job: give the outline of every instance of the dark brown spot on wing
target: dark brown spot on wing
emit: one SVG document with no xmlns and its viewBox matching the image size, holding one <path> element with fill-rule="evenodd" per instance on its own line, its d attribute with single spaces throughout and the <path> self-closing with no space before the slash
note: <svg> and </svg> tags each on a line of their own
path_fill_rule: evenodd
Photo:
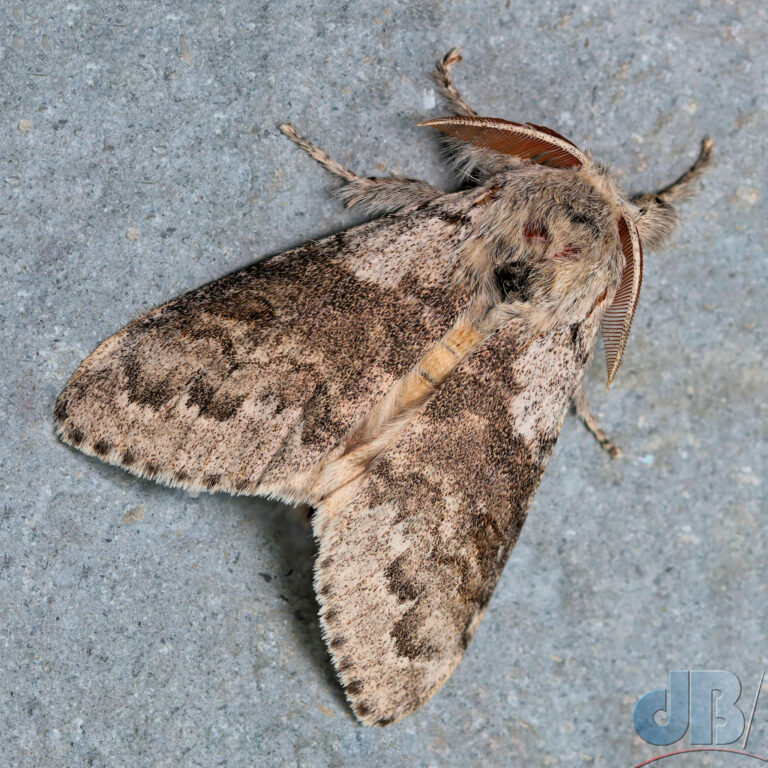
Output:
<svg viewBox="0 0 768 768">
<path fill-rule="evenodd" d="M 147 406 L 157 412 L 176 392 L 167 379 L 163 379 L 159 381 L 148 380 L 143 364 L 137 355 L 128 355 L 123 362 L 123 372 L 125 380 L 125 389 L 127 393 L 129 402 Z"/>
<path fill-rule="evenodd" d="M 473 636 L 473 626 L 475 618 L 475 614 L 472 614 L 466 618 L 463 630 L 462 629 L 460 643 L 463 650 L 466 650 Z"/>
<path fill-rule="evenodd" d="M 236 396 L 228 395 L 217 395 L 218 387 L 210 384 L 205 379 L 205 373 L 201 372 L 188 387 L 187 406 L 198 406 L 200 416 L 213 419 L 222 422 L 232 418 L 236 413 L 246 398 L 248 393 L 243 393 Z"/>
<path fill-rule="evenodd" d="M 465 214 L 452 212 L 445 210 L 437 212 L 438 217 L 447 223 L 457 228 L 471 226 L 471 219 Z"/>
<path fill-rule="evenodd" d="M 362 681 L 358 680 L 353 680 L 345 686 L 345 691 L 350 695 L 356 695 L 360 693 L 363 689 L 363 685 Z"/>
<path fill-rule="evenodd" d="M 83 443 L 85 439 L 85 435 L 81 429 L 75 427 L 70 430 L 68 436 L 68 440 L 73 446 L 77 446 Z"/>
<path fill-rule="evenodd" d="M 57 422 L 62 422 L 66 419 L 67 415 L 67 406 L 66 399 L 60 395 L 57 399 L 54 410 L 54 417 Z"/>
<path fill-rule="evenodd" d="M 408 570 L 404 567 L 407 557 L 405 554 L 398 557 L 389 564 L 384 572 L 390 591 L 394 593 L 401 602 L 417 599 L 420 591 L 410 578 Z"/>
<path fill-rule="evenodd" d="M 437 650 L 434 646 L 430 645 L 427 639 L 421 636 L 424 617 L 418 605 L 407 610 L 395 624 L 391 632 L 391 636 L 395 641 L 396 648 L 398 655 L 411 659 L 423 658 L 427 659 L 435 654 Z"/>
<path fill-rule="evenodd" d="M 96 454 L 100 456 L 106 456 L 111 449 L 111 444 L 107 441 L 102 439 L 94 443 L 93 449 Z"/>
</svg>

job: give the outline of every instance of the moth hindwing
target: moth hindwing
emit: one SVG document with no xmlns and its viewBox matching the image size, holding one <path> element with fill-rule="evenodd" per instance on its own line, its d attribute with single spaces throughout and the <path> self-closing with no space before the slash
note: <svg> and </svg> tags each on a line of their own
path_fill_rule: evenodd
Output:
<svg viewBox="0 0 768 768">
<path fill-rule="evenodd" d="M 63 441 L 134 473 L 184 488 L 268 496 L 314 506 L 313 528 L 319 542 L 315 581 L 323 630 L 335 666 L 357 717 L 365 724 L 389 724 L 420 706 L 445 682 L 470 641 L 515 540 L 603 323 L 610 379 L 618 368 L 639 294 L 642 266 L 641 239 L 657 245 L 668 235 L 675 216 L 670 202 L 682 195 L 709 158 L 709 144 L 689 174 L 655 196 L 626 199 L 609 173 L 559 133 L 540 126 L 478 117 L 453 87 L 449 68 L 459 57 L 454 50 L 437 65 L 437 83 L 459 115 L 430 122 L 448 135 L 455 161 L 477 184 L 449 195 L 421 180 L 359 177 L 286 126 L 281 130 L 345 182 L 339 196 L 380 216 L 365 224 L 275 256 L 188 293 L 135 320 L 99 346 L 78 368 L 57 400 L 54 418 Z"/>
</svg>

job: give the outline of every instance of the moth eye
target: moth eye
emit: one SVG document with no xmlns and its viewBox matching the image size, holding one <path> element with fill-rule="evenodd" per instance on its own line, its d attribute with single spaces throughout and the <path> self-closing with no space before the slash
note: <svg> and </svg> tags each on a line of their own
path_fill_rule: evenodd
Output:
<svg viewBox="0 0 768 768">
<path fill-rule="evenodd" d="M 558 259 L 564 259 L 572 257 L 577 255 L 582 251 L 581 247 L 574 243 L 568 243 L 564 248 L 555 254 L 554 254 L 553 258 Z"/>
<path fill-rule="evenodd" d="M 548 240 L 549 234 L 546 228 L 540 224 L 532 222 L 528 222 L 523 229 L 523 234 L 526 239 L 534 241 L 539 241 L 544 242 Z"/>
<path fill-rule="evenodd" d="M 495 279 L 503 301 L 519 300 L 524 302 L 529 300 L 530 296 L 530 288 L 531 270 L 529 266 L 521 262 L 517 262 L 497 268 L 494 273 Z"/>
</svg>

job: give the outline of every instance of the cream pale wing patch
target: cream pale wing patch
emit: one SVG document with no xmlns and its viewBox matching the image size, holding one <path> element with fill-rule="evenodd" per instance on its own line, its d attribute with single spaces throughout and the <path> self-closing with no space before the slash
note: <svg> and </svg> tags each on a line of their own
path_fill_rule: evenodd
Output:
<svg viewBox="0 0 768 768">
<path fill-rule="evenodd" d="M 316 570 L 316 586 L 326 641 L 349 699 L 359 719 L 366 724 L 385 724 L 403 717 L 422 704 L 445 682 L 469 643 L 521 527 L 573 394 L 594 345 L 598 321 L 593 315 L 578 326 L 561 326 L 529 343 L 516 339 L 510 328 L 500 330 L 454 372 L 392 446 L 357 482 L 357 489 L 343 488 L 320 503 L 314 522 L 319 548 Z"/>
<path fill-rule="evenodd" d="M 462 216 L 461 197 L 436 203 L 416 213 L 382 219 L 271 258 L 187 294 L 133 322 L 102 344 L 78 369 L 58 399 L 55 413 L 59 435 L 73 446 L 142 475 L 184 487 L 277 495 L 290 500 L 304 501 L 311 468 L 452 323 L 467 297 L 452 277 L 467 223 Z"/>
</svg>

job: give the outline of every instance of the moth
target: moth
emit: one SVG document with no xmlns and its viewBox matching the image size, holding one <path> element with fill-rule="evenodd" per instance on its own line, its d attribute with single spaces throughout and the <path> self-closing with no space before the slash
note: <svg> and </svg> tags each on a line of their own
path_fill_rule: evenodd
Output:
<svg viewBox="0 0 768 768">
<path fill-rule="evenodd" d="M 663 246 L 676 224 L 675 202 L 686 199 L 711 157 L 712 141 L 704 139 L 697 162 L 674 183 L 654 194 L 626 196 L 607 168 L 553 129 L 479 116 L 456 91 L 450 71 L 461 55 L 453 49 L 436 65 L 435 80 L 454 115 L 420 123 L 445 133 L 450 159 L 466 181 L 463 189 L 448 194 L 421 180 L 399 177 L 365 178 L 340 165 L 285 124 L 280 130 L 344 182 L 338 197 L 372 215 L 369 222 L 268 258 L 188 293 L 138 318 L 101 344 L 73 374 L 55 405 L 56 428 L 63 441 L 90 455 L 171 486 L 271 497 L 311 507 L 316 542 L 315 585 L 324 639 L 352 709 L 361 723 L 386 725 L 414 711 L 446 682 L 471 640 L 522 525 L 570 403 L 612 456 L 618 452 L 591 414 L 579 385 L 602 328 L 609 384 L 621 362 L 640 291 L 644 250 Z"/>
</svg>

